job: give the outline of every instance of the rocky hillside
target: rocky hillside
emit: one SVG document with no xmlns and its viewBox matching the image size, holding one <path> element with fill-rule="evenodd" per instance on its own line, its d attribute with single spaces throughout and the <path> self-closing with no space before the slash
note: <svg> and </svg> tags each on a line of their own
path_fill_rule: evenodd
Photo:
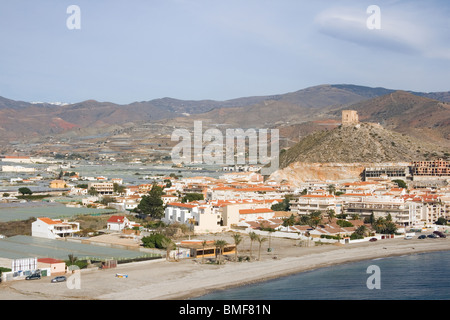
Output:
<svg viewBox="0 0 450 320">
<path fill-rule="evenodd" d="M 440 157 L 446 158 L 449 150 L 444 147 L 438 146 L 430 143 L 426 143 L 412 137 L 385 129 L 380 124 L 365 123 L 361 123 L 353 126 L 340 126 L 331 130 L 325 130 L 313 133 L 305 137 L 298 143 L 292 147 L 286 150 L 282 150 L 280 154 L 280 168 L 285 168 L 290 164 L 295 162 L 318 163 L 360 163 L 403 162 Z"/>
</svg>

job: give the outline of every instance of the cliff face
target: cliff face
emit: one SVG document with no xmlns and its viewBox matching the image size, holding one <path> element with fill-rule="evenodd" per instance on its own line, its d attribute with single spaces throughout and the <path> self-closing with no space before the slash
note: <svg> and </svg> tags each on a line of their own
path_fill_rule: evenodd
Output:
<svg viewBox="0 0 450 320">
<path fill-rule="evenodd" d="M 303 183 L 310 180 L 327 182 L 325 181 L 333 181 L 358 180 L 364 169 L 368 164 L 360 163 L 314 163 L 296 162 L 288 165 L 288 166 L 273 173 L 270 178 L 278 182 L 285 180 L 289 182 L 294 186 L 298 186 Z"/>
<path fill-rule="evenodd" d="M 359 180 L 363 172 L 365 167 L 386 166 L 405 166 L 409 164 L 408 162 L 396 162 L 374 163 L 315 163 L 295 162 L 282 169 L 275 172 L 269 178 L 277 182 L 287 181 L 296 187 L 308 181 L 333 182 L 342 182 Z"/>
</svg>

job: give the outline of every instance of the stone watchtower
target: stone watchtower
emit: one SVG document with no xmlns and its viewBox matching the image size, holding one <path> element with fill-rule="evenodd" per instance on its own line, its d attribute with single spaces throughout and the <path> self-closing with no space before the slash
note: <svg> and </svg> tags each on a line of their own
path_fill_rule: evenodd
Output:
<svg viewBox="0 0 450 320">
<path fill-rule="evenodd" d="M 343 110 L 342 113 L 342 124 L 343 126 L 354 125 L 358 124 L 359 122 L 357 111 L 353 110 Z"/>
</svg>

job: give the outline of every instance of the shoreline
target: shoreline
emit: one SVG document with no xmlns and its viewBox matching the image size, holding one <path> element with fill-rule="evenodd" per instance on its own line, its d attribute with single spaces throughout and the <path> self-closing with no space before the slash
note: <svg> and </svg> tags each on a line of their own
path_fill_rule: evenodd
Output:
<svg viewBox="0 0 450 320">
<path fill-rule="evenodd" d="M 273 280 L 280 279 L 284 277 L 288 277 L 292 275 L 300 274 L 306 272 L 317 270 L 324 268 L 366 261 L 383 259 L 387 258 L 404 256 L 418 254 L 424 254 L 434 252 L 439 252 L 450 251 L 450 247 L 447 248 L 436 248 L 438 249 L 429 248 L 418 250 L 413 251 L 406 253 L 390 253 L 381 256 L 375 255 L 372 257 L 349 259 L 344 261 L 338 262 L 325 262 L 319 265 L 309 268 L 305 267 L 301 267 L 297 270 L 289 271 L 275 275 L 249 281 L 245 283 L 239 284 L 229 284 L 217 289 L 207 290 L 207 293 L 192 292 L 184 296 L 179 296 L 173 300 L 189 300 L 198 298 L 215 292 L 222 291 L 254 284 L 261 283 Z M 199 291 L 205 291 L 205 289 L 199 289 Z"/>
<path fill-rule="evenodd" d="M 141 262 L 120 265 L 115 269 L 81 271 L 81 289 L 68 289 L 65 283 L 50 284 L 51 277 L 30 281 L 15 281 L 0 284 L 0 300 L 40 300 L 44 299 L 61 300 L 191 300 L 214 292 L 267 281 L 321 268 L 367 260 L 422 253 L 450 250 L 450 239 L 417 239 L 405 240 L 400 238 L 382 240 L 373 242 L 339 245 L 330 244 L 312 247 L 299 247 L 290 239 L 272 239 L 274 252 L 261 252 L 261 261 L 241 262 L 229 261 L 222 265 L 202 264 L 197 259 L 187 259 L 176 262 L 163 259 L 145 263 Z M 248 254 L 248 243 L 239 250 L 240 255 Z M 123 279 L 115 277 L 115 273 L 127 273 L 129 278 Z M 258 255 L 257 249 L 253 248 L 253 257 Z"/>
</svg>

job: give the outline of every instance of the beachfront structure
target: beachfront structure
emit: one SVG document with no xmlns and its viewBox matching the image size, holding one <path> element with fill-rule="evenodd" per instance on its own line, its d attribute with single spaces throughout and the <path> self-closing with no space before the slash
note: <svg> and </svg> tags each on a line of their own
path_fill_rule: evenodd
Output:
<svg viewBox="0 0 450 320">
<path fill-rule="evenodd" d="M 220 255 L 234 255 L 237 247 L 233 244 L 227 244 L 223 247 L 223 251 L 220 251 L 221 249 L 215 245 L 214 241 L 208 240 L 204 245 L 203 240 L 184 240 L 177 244 L 179 248 L 189 249 L 190 251 L 189 256 L 193 258 L 204 258 L 206 259 L 216 257 Z"/>
<path fill-rule="evenodd" d="M 80 231 L 79 222 L 69 222 L 66 220 L 63 221 L 59 219 L 52 219 L 45 217 L 41 217 L 32 223 L 32 236 L 50 239 L 57 239 L 67 237 L 73 237 L 75 233 Z"/>
</svg>

